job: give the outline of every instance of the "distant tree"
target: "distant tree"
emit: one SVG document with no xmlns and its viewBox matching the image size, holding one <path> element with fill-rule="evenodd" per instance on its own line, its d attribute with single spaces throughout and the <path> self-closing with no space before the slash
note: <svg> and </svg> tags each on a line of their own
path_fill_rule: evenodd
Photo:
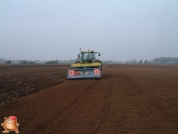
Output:
<svg viewBox="0 0 178 134">
<path fill-rule="evenodd" d="M 129 61 L 127 61 L 127 64 L 129 64 Z"/>
<path fill-rule="evenodd" d="M 0 63 L 5 63 L 6 60 L 2 58 L 0 58 Z"/>
<path fill-rule="evenodd" d="M 21 59 L 20 64 L 28 64 L 28 61 L 26 60 L 22 60 Z"/>
<path fill-rule="evenodd" d="M 44 64 L 50 64 L 50 61 L 48 61 Z"/>
<path fill-rule="evenodd" d="M 30 61 L 29 64 L 36 64 L 36 62 Z"/>
<path fill-rule="evenodd" d="M 13 62 L 10 60 L 8 60 L 4 63 L 7 64 L 11 64 Z"/>
<path fill-rule="evenodd" d="M 139 63 L 142 64 L 142 60 L 140 60 Z"/>
<path fill-rule="evenodd" d="M 146 60 L 145 59 L 144 64 L 148 64 L 148 61 Z"/>
</svg>

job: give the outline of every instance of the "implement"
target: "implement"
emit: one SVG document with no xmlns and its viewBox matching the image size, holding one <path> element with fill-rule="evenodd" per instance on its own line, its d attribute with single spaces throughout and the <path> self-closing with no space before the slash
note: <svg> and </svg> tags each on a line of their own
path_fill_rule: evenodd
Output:
<svg viewBox="0 0 178 134">
<path fill-rule="evenodd" d="M 77 63 L 75 64 L 71 64 L 71 67 L 80 67 L 93 66 L 101 66 L 101 63 Z"/>
</svg>

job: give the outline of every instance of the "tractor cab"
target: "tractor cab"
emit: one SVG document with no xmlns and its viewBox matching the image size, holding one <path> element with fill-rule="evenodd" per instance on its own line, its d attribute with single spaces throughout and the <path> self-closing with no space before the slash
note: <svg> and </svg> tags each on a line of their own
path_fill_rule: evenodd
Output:
<svg viewBox="0 0 178 134">
<path fill-rule="evenodd" d="M 78 58 L 77 63 L 91 63 L 100 61 L 95 58 L 95 55 L 97 52 L 99 57 L 100 55 L 100 53 L 99 52 L 89 51 L 82 51 L 80 52 L 82 53 L 78 54 Z"/>
</svg>

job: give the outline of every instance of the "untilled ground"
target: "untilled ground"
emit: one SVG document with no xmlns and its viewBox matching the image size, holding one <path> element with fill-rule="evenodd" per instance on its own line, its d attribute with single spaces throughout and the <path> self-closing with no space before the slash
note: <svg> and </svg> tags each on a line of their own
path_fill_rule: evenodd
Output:
<svg viewBox="0 0 178 134">
<path fill-rule="evenodd" d="M 178 134 L 178 66 L 160 66 L 152 65 L 148 66 L 142 65 L 108 65 L 103 68 L 103 77 L 98 80 L 93 79 L 79 80 L 65 80 L 61 83 L 55 85 L 45 89 L 23 97 L 21 97 L 7 104 L 0 107 L 0 121 L 3 122 L 5 117 L 12 115 L 16 115 L 20 124 L 19 129 L 20 133 L 31 134 L 29 133 L 42 134 L 52 134 L 56 133 L 65 134 L 85 133 L 92 134 L 109 134 L 113 133 L 136 134 Z M 0 131 L 3 131 L 2 126 Z M 42 84 L 46 84 L 47 81 Z"/>
</svg>

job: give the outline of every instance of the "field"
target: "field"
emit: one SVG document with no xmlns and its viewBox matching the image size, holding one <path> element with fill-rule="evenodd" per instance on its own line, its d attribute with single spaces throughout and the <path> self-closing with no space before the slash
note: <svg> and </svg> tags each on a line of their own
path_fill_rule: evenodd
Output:
<svg viewBox="0 0 178 134">
<path fill-rule="evenodd" d="M 29 133 L 42 134 L 48 134 L 52 133 L 69 134 L 81 133 L 94 134 L 109 134 L 113 133 L 124 134 L 178 134 L 178 66 L 154 65 L 107 65 L 103 67 L 103 77 L 98 80 L 94 79 L 74 80 L 66 80 L 65 78 L 68 65 L 32 65 L 30 66 L 11 65 L 7 66 L 0 66 L 0 120 L 2 124 L 4 120 L 3 118 L 12 115 L 16 115 L 20 124 L 19 129 L 20 133 L 31 134 Z M 3 131 L 2 126 L 0 131 Z"/>
<path fill-rule="evenodd" d="M 68 65 L 21 65 L 3 65 L 5 66 L 0 66 L 0 100 L 1 104 L 4 104 L 11 101 L 16 99 L 21 96 L 27 95 L 39 90 L 42 89 L 52 86 L 59 83 L 63 80 L 66 75 L 66 69 L 70 66 Z"/>
</svg>

